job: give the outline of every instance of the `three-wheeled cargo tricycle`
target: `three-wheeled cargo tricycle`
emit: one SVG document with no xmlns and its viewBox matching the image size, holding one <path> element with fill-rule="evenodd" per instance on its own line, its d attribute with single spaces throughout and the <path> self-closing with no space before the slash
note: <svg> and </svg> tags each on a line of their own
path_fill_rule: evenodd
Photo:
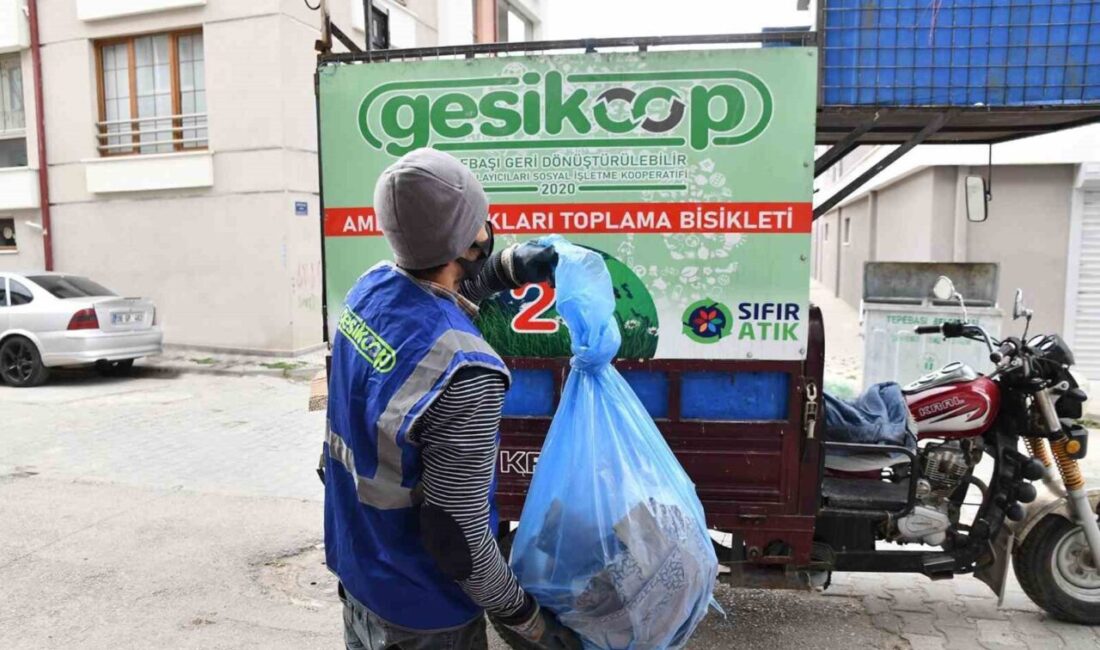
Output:
<svg viewBox="0 0 1100 650">
<path fill-rule="evenodd" d="M 987 345 L 997 370 L 984 376 L 956 363 L 905 387 L 918 446 L 834 443 L 824 439 L 825 322 L 809 301 L 812 216 L 812 178 L 861 142 L 898 143 L 900 153 L 935 137 L 948 121 L 959 126 L 944 141 L 984 141 L 992 127 L 1009 132 L 1026 111 L 985 112 L 992 122 L 956 110 L 818 109 L 820 67 L 833 76 L 814 31 L 777 31 L 764 34 L 520 43 L 338 53 L 323 49 L 317 70 L 326 294 L 325 333 L 329 337 L 344 294 L 363 270 L 389 257 L 371 206 L 374 179 L 395 157 L 420 146 L 451 151 L 476 172 L 492 200 L 490 219 L 500 240 L 560 234 L 603 253 L 613 279 L 623 346 L 617 363 L 694 482 L 712 530 L 725 582 L 758 588 L 828 587 L 830 571 L 917 573 L 937 579 L 973 574 L 1002 595 L 1010 559 L 1025 591 L 1040 607 L 1065 620 L 1100 625 L 1100 539 L 1095 512 L 1100 493 L 1086 491 L 1077 462 L 1087 451 L 1087 432 L 1076 423 L 1084 396 L 1069 371 L 1073 354 L 1058 335 L 993 341 L 978 327 L 952 319 L 922 334 L 973 339 Z M 553 287 L 533 284 L 483 305 L 477 325 L 514 371 L 501 428 L 498 497 L 504 539 L 521 514 L 525 493 L 569 369 L 569 338 L 555 309 Z M 1051 109 L 1042 122 L 1048 130 L 1078 122 L 1083 114 Z M 815 122 L 819 141 L 835 147 L 814 161 Z M 921 547 L 883 549 L 884 541 Z M 968 508 L 967 495 L 981 497 L 975 508 Z M 1040 499 L 1033 481 L 1046 486 Z"/>
</svg>

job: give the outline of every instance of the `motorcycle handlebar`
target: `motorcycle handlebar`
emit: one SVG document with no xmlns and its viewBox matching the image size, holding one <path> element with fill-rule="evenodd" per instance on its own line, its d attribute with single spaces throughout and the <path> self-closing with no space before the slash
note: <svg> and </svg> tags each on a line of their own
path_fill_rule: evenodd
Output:
<svg viewBox="0 0 1100 650">
<path fill-rule="evenodd" d="M 940 325 L 922 325 L 914 327 L 914 332 L 919 335 L 930 334 L 941 334 L 947 338 L 961 337 L 965 334 L 966 324 L 956 321 L 945 322 Z"/>
<path fill-rule="evenodd" d="M 1010 340 L 1007 340 L 1002 342 L 996 351 L 991 352 L 990 359 L 995 364 L 999 363 L 1005 357 L 1014 354 L 1016 350 L 1016 344 Z"/>
<path fill-rule="evenodd" d="M 992 340 L 984 329 L 977 325 L 969 325 L 960 321 L 949 321 L 938 325 L 922 325 L 914 327 L 914 332 L 919 335 L 942 333 L 945 338 L 957 338 L 961 337 L 974 338 L 985 342 L 990 353 L 990 358 L 993 363 L 997 364 L 1007 355 L 1016 351 L 1015 345 L 1008 343 L 1002 344 L 1000 350 L 994 350 Z"/>
</svg>

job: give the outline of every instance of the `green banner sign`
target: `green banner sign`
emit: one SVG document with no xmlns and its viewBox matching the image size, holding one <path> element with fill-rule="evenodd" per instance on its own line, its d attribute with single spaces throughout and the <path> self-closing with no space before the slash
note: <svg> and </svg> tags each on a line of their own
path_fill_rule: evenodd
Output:
<svg viewBox="0 0 1100 650">
<path fill-rule="evenodd" d="M 814 48 L 781 47 L 760 49 L 528 56 L 323 66 L 319 74 L 327 295 L 331 328 L 336 328 L 344 295 L 367 268 L 391 257 L 371 207 L 375 182 L 383 169 L 403 154 L 422 146 L 451 152 L 471 168 L 487 189 L 498 245 L 559 233 L 604 255 L 614 282 L 625 358 L 724 358 L 801 359 L 806 351 L 817 54 Z M 553 287 L 532 284 L 483 305 L 478 324 L 489 342 L 505 356 L 569 356 L 569 336 L 556 312 Z"/>
</svg>

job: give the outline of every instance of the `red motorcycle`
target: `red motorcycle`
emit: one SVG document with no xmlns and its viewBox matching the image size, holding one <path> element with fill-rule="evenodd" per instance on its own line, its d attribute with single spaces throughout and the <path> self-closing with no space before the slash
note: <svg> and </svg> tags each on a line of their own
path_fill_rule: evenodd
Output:
<svg viewBox="0 0 1100 650">
<path fill-rule="evenodd" d="M 934 293 L 942 300 L 958 299 L 963 305 L 963 319 L 916 330 L 920 334 L 972 339 L 986 345 L 995 367 L 987 376 L 956 362 L 903 388 L 904 399 L 916 445 L 838 443 L 820 435 L 825 328 L 818 309 L 811 309 L 807 358 L 802 361 L 727 360 L 618 361 L 620 371 L 663 380 L 647 398 L 669 406 L 654 419 L 696 485 L 710 526 L 718 533 L 715 549 L 724 570 L 718 577 L 736 587 L 787 588 L 827 587 L 831 571 L 922 574 L 937 579 L 973 574 L 1002 596 L 1010 562 L 1029 597 L 1057 619 L 1100 625 L 1100 533 L 1096 512 L 1100 491 L 1087 492 L 1078 462 L 1087 452 L 1087 430 L 1077 424 L 1086 398 L 1070 371 L 1075 359 L 1065 342 L 1057 335 L 1009 337 L 999 342 L 966 318 L 965 305 L 947 278 L 941 278 Z M 785 380 L 770 398 L 781 397 L 782 412 L 765 419 L 699 420 L 683 417 L 684 379 L 700 371 L 730 377 L 730 399 L 747 399 L 738 393 L 737 383 L 756 373 Z M 530 475 L 550 419 L 546 416 L 504 418 L 498 496 L 501 508 L 503 545 L 508 547 L 511 521 L 518 521 Z M 544 373 L 555 396 L 569 370 L 566 360 L 512 359 L 513 369 Z M 1013 316 L 1031 322 L 1018 292 Z M 879 548 L 881 540 L 917 548 Z M 550 397 L 543 413 L 554 413 Z"/>
<path fill-rule="evenodd" d="M 915 328 L 917 334 L 970 339 L 984 343 L 996 368 L 985 377 L 962 363 L 953 363 L 902 388 L 918 443 L 917 449 L 826 442 L 826 476 L 822 489 L 824 508 L 818 520 L 816 541 L 831 551 L 843 549 L 832 568 L 867 571 L 867 566 L 897 559 L 911 566 L 878 570 L 916 571 L 936 578 L 971 572 L 1002 596 L 1010 556 L 1021 587 L 1035 603 L 1059 619 L 1086 624 L 1100 624 L 1100 533 L 1096 511 L 1100 491 L 1087 492 L 1078 461 L 1087 454 L 1088 431 L 1078 424 L 1086 397 L 1070 371 L 1075 358 L 1059 335 L 1020 336 L 996 341 L 982 328 L 962 320 Z M 922 543 L 943 548 L 940 552 L 896 555 L 874 550 L 873 540 Z M 948 279 L 942 276 L 935 292 L 938 298 L 955 297 L 966 307 Z M 982 496 L 972 517 L 963 505 L 973 486 Z M 1018 290 L 1014 307 L 1014 319 L 1032 319 Z M 868 511 L 904 502 L 885 518 L 863 518 Z M 980 480 L 975 471 L 986 456 L 993 461 L 988 481 Z M 882 472 L 878 485 L 868 492 L 867 471 Z M 1040 481 L 1047 487 L 1041 499 L 1032 481 Z M 850 552 L 853 542 L 864 550 L 854 557 Z"/>
</svg>

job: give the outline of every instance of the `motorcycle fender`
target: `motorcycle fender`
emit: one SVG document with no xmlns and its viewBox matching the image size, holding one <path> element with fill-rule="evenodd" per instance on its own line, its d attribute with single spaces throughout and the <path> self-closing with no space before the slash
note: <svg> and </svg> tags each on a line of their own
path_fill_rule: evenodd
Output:
<svg viewBox="0 0 1100 650">
<path fill-rule="evenodd" d="M 1015 536 L 1006 526 L 1002 526 L 997 534 L 990 544 L 991 561 L 985 564 L 981 568 L 974 571 L 974 576 L 991 588 L 998 597 L 998 606 L 1003 605 L 1007 575 L 1013 548 L 1016 542 Z"/>
<path fill-rule="evenodd" d="M 998 595 L 998 605 L 1003 603 L 1006 582 L 1013 549 L 1024 541 L 1036 524 L 1048 515 L 1054 514 L 1072 521 L 1074 517 L 1067 499 L 1044 489 L 1033 503 L 1027 504 L 1024 518 L 1018 522 L 1006 521 L 991 543 L 992 560 L 973 574 L 988 586 Z M 1100 489 L 1093 489 L 1088 492 L 1091 507 L 1095 510 L 1100 502 Z"/>
<path fill-rule="evenodd" d="M 1055 514 L 1073 522 L 1074 516 L 1067 497 L 1060 497 L 1044 491 L 1035 501 L 1027 506 L 1025 517 L 1019 522 L 1006 522 L 1013 531 L 1016 545 L 1021 544 L 1038 522 L 1048 515 Z M 1088 494 L 1091 509 L 1095 512 L 1100 502 L 1100 489 L 1089 489 Z"/>
</svg>

